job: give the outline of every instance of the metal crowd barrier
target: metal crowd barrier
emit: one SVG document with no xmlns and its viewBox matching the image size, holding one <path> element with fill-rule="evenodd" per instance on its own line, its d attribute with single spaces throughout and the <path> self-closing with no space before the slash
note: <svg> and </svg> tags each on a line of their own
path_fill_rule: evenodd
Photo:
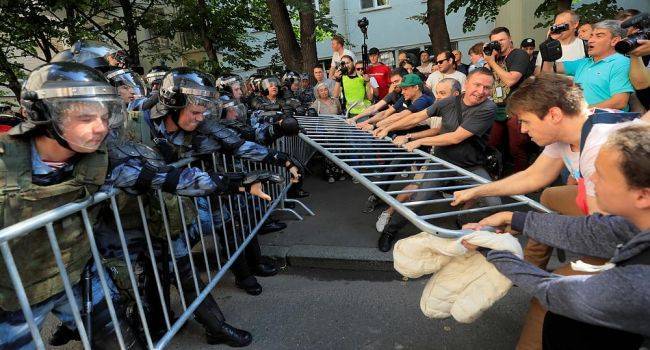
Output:
<svg viewBox="0 0 650 350">
<path fill-rule="evenodd" d="M 303 217 L 294 210 L 285 207 L 285 202 L 294 202 L 310 215 L 315 214 L 298 200 L 285 198 L 291 186 L 289 174 L 286 169 L 259 163 L 255 163 L 223 155 L 212 154 L 209 160 L 192 158 L 178 162 L 176 166 L 200 165 L 204 170 L 211 168 L 223 171 L 242 171 L 269 170 L 284 176 L 285 183 L 264 186 L 264 191 L 274 199 L 270 202 L 266 202 L 247 193 L 235 195 L 206 197 L 211 219 L 216 212 L 220 222 L 211 221 L 209 232 L 204 232 L 199 215 L 197 198 L 190 198 L 195 204 L 196 218 L 185 212 L 181 196 L 176 196 L 183 228 L 181 232 L 171 232 L 168 217 L 168 208 L 161 190 L 149 195 L 150 202 L 157 201 L 160 209 L 164 231 L 164 238 L 156 240 L 150 233 L 151 215 L 142 195 L 134 196 L 139 210 L 149 263 L 154 267 L 161 266 L 159 255 L 154 249 L 154 245 L 166 245 L 171 258 L 166 267 L 171 263 L 175 282 L 181 304 L 182 313 L 173 321 L 167 310 L 169 300 L 163 290 L 162 279 L 171 276 L 161 276 L 157 267 L 153 269 L 156 286 L 162 307 L 166 331 L 159 339 L 152 339 L 131 260 L 124 258 L 137 306 L 138 316 L 143 328 L 146 345 L 149 349 L 162 349 L 167 345 L 215 286 L 253 238 L 273 211 L 284 211 L 292 214 L 301 221 Z M 7 227 L 0 229 L 0 251 L 36 348 L 46 349 L 13 256 L 9 242 L 38 230 L 47 235 L 70 308 L 84 348 L 91 349 L 92 341 L 75 298 L 69 275 L 65 268 L 55 229 L 55 223 L 71 217 L 81 218 L 90 246 L 90 251 L 120 347 L 124 350 L 125 346 L 120 325 L 126 321 L 117 317 L 116 306 L 109 295 L 109 278 L 96 240 L 94 214 L 102 206 L 111 213 L 124 257 L 130 256 L 122 221 L 117 199 L 120 191 L 113 189 L 107 192 L 99 192 L 80 202 L 70 203 Z M 188 305 L 183 295 L 172 237 L 176 233 L 187 249 L 197 295 L 196 299 Z M 297 136 L 278 140 L 274 148 L 287 152 L 306 162 L 314 151 Z M 191 222 L 198 222 L 199 239 L 191 242 L 187 231 Z M 205 287 L 200 291 L 198 280 L 202 278 L 203 273 L 208 279 Z M 226 256 L 220 256 L 218 245 L 225 245 Z M 236 250 L 230 251 L 228 242 L 229 237 L 234 242 Z M 230 212 L 230 220 L 225 219 L 225 211 Z"/>
<path fill-rule="evenodd" d="M 391 138 L 377 139 L 370 134 L 346 123 L 345 117 L 333 115 L 321 115 L 317 117 L 297 117 L 304 132 L 300 136 L 305 142 L 323 154 L 422 231 L 445 237 L 459 237 L 472 231 L 456 230 L 440 227 L 428 221 L 434 219 L 506 209 L 518 209 L 526 207 L 543 212 L 551 212 L 547 208 L 527 197 L 519 195 L 511 196 L 514 202 L 505 204 L 417 215 L 411 208 L 437 203 L 450 203 L 454 198 L 445 198 L 422 201 L 411 201 L 401 202 L 396 199 L 396 195 L 430 191 L 450 191 L 471 188 L 491 181 L 421 150 L 410 152 L 393 144 Z M 417 184 L 425 181 L 444 182 L 458 181 L 469 182 L 466 184 L 437 186 L 432 188 L 384 191 L 379 185 L 402 185 Z M 432 179 L 413 179 L 412 175 L 443 172 L 445 176 Z M 408 175 L 410 179 L 383 181 L 382 177 Z"/>
</svg>

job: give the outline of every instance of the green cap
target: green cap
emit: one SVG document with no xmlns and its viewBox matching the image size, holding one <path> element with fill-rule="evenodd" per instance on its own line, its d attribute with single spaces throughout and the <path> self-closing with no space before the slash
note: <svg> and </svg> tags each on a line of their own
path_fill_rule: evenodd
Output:
<svg viewBox="0 0 650 350">
<path fill-rule="evenodd" d="M 416 74 L 408 74 L 404 76 L 403 81 L 400 85 L 400 87 L 407 87 L 411 86 L 420 85 L 422 84 L 422 81 L 420 77 Z"/>
</svg>

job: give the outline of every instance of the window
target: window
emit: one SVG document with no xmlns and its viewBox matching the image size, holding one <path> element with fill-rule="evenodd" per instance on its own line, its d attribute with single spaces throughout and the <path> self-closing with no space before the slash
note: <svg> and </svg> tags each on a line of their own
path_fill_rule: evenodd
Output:
<svg viewBox="0 0 650 350">
<path fill-rule="evenodd" d="M 388 6 L 389 4 L 389 0 L 361 0 L 361 9 L 370 9 L 378 7 Z"/>
</svg>

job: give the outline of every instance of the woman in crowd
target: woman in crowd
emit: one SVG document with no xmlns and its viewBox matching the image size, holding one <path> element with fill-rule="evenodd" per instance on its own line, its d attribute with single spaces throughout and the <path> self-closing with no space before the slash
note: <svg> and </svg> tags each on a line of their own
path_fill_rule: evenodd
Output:
<svg viewBox="0 0 650 350">
<path fill-rule="evenodd" d="M 319 115 L 324 114 L 334 115 L 338 115 L 342 113 L 341 105 L 338 99 L 333 98 L 330 96 L 330 92 L 326 84 L 320 83 L 316 85 L 317 94 L 318 95 L 315 101 L 311 105 L 310 107 L 316 109 Z"/>
</svg>

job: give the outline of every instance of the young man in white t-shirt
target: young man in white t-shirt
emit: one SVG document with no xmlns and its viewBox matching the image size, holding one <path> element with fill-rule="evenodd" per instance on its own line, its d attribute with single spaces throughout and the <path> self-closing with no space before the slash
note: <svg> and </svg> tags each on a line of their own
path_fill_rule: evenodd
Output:
<svg viewBox="0 0 650 350">
<path fill-rule="evenodd" d="M 453 205 L 458 205 L 476 198 L 488 196 L 504 196 L 526 194 L 542 189 L 555 181 L 563 168 L 567 168 L 573 177 L 568 185 L 547 188 L 542 195 L 541 202 L 552 210 L 564 215 L 584 215 L 599 211 L 590 177 L 594 170 L 594 161 L 601 146 L 611 132 L 622 126 L 626 123 L 595 124 L 587 136 L 582 152 L 580 152 L 581 135 L 584 124 L 593 111 L 588 109 L 582 91 L 569 77 L 553 74 L 546 74 L 539 77 L 527 79 L 508 99 L 508 115 L 518 115 L 521 125 L 521 132 L 528 134 L 537 145 L 545 147 L 543 152 L 529 168 L 504 179 L 494 182 L 454 193 Z M 547 265 L 550 252 L 538 247 L 530 247 L 530 242 L 525 251 L 526 259 L 543 268 Z"/>
<path fill-rule="evenodd" d="M 562 57 L 556 62 L 571 61 L 586 57 L 584 41 L 576 36 L 579 21 L 579 17 L 573 10 L 566 10 L 556 15 L 554 22 L 554 25 L 568 25 L 568 29 L 560 33 L 555 34 L 550 32 L 550 38 L 560 41 L 562 49 Z M 542 63 L 542 59 L 541 55 L 537 55 L 534 74 L 537 75 L 540 73 Z M 547 62 L 543 64 L 551 64 Z"/>
<path fill-rule="evenodd" d="M 428 88 L 433 90 L 439 81 L 446 78 L 452 78 L 458 81 L 461 85 L 464 92 L 465 88 L 466 75 L 461 72 L 457 71 L 454 67 L 454 63 L 455 57 L 450 51 L 444 51 L 439 53 L 436 57 L 436 62 L 438 69 L 437 71 L 431 73 L 425 82 Z"/>
<path fill-rule="evenodd" d="M 349 49 L 345 49 L 344 45 L 345 41 L 343 37 L 338 35 L 334 35 L 331 40 L 331 47 L 333 52 L 332 55 L 331 66 L 329 70 L 328 77 L 332 78 L 336 69 L 336 65 L 340 62 L 342 57 L 347 55 L 351 57 L 353 62 L 357 61 L 356 60 L 355 56 Z"/>
</svg>

